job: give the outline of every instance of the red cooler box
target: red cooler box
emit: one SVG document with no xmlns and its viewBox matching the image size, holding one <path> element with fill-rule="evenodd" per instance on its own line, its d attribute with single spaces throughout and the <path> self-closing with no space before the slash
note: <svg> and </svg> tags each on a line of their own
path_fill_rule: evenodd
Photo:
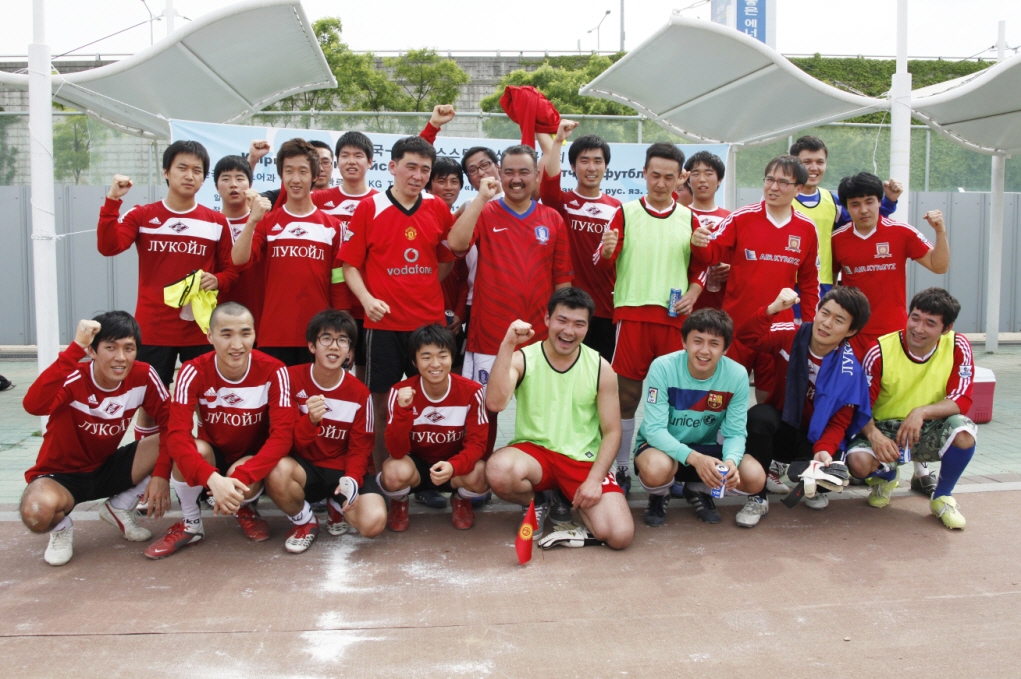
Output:
<svg viewBox="0 0 1021 679">
<path fill-rule="evenodd" d="M 988 423 L 992 419 L 995 382 L 995 377 L 992 370 L 976 366 L 973 388 L 973 403 L 966 416 L 977 424 Z"/>
</svg>

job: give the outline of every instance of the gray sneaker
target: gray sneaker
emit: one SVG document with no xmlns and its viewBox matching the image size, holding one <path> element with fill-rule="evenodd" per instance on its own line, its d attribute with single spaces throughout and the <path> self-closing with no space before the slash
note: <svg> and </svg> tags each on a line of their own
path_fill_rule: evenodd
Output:
<svg viewBox="0 0 1021 679">
<path fill-rule="evenodd" d="M 746 528 L 752 528 L 756 526 L 762 517 L 768 513 L 769 507 L 768 499 L 756 495 L 748 496 L 744 506 L 736 516 L 736 522 L 738 526 Z"/>
<path fill-rule="evenodd" d="M 537 527 L 532 536 L 533 541 L 538 541 L 542 536 L 546 520 L 550 512 L 550 505 L 547 501 L 541 504 L 537 503 L 535 506 L 536 522 Z M 528 508 L 523 506 L 523 517 L 527 512 Z M 537 499 L 542 495 L 538 492 L 536 495 Z"/>
<path fill-rule="evenodd" d="M 562 526 L 567 526 L 574 527 L 572 509 L 572 505 L 558 488 L 552 491 L 549 509 L 549 517 L 554 527 L 558 529 Z"/>
</svg>

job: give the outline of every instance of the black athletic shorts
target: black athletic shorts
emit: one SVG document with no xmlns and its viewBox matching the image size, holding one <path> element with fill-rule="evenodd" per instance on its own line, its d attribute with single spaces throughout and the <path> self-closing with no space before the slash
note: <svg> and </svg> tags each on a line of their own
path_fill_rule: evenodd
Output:
<svg viewBox="0 0 1021 679">
<path fill-rule="evenodd" d="M 450 482 L 454 476 L 444 484 L 437 486 L 431 479 L 429 470 L 434 463 L 430 463 L 412 454 L 406 456 L 414 463 L 421 479 L 420 484 L 410 489 L 414 492 L 432 490 L 451 493 L 455 491 Z"/>
<path fill-rule="evenodd" d="M 345 476 L 345 472 L 341 470 L 336 470 L 315 465 L 296 455 L 292 455 L 293 459 L 302 467 L 306 475 L 306 482 L 304 488 L 305 500 L 311 504 L 334 496 L 341 477 Z M 374 474 L 367 472 L 359 482 L 359 494 L 367 493 L 381 495 Z"/>
<path fill-rule="evenodd" d="M 313 362 L 314 357 L 308 350 L 307 346 L 295 347 L 266 347 L 260 346 L 258 350 L 281 361 L 288 367 L 298 365 L 309 364 Z"/>
<path fill-rule="evenodd" d="M 54 473 L 42 475 L 36 478 L 48 478 L 54 480 L 68 490 L 73 496 L 75 505 L 85 502 L 114 496 L 133 487 L 132 476 L 132 469 L 138 442 L 135 441 L 119 448 L 96 471 L 81 473 Z"/>
<path fill-rule="evenodd" d="M 405 375 L 414 375 L 418 372 L 408 351 L 408 343 L 411 331 L 395 331 L 370 329 L 365 332 L 367 354 L 366 383 L 373 394 L 387 394 L 392 386 L 404 379 Z"/>
<path fill-rule="evenodd" d="M 616 341 L 616 325 L 610 318 L 592 317 L 583 344 L 597 351 L 607 362 L 612 362 Z"/>
<path fill-rule="evenodd" d="M 358 336 L 355 348 L 354 365 L 364 367 L 366 364 L 366 335 L 364 327 L 364 319 L 354 319 L 358 330 Z"/>
<path fill-rule="evenodd" d="M 683 464 L 679 464 L 678 469 L 675 475 L 675 481 L 680 483 L 691 482 L 697 482 L 701 480 L 695 468 L 691 466 Z M 688 445 L 692 450 L 722 460 L 723 458 L 723 450 L 722 445 L 714 444 L 707 445 Z M 636 448 L 634 456 L 637 464 L 637 459 L 641 453 L 650 448 L 652 448 L 651 444 L 646 443 Z"/>
<path fill-rule="evenodd" d="M 178 358 L 182 364 L 186 362 L 213 350 L 213 346 L 209 344 L 179 347 L 143 345 L 137 350 L 136 359 L 149 364 L 154 368 L 165 386 L 169 387 L 173 380 Z"/>
</svg>

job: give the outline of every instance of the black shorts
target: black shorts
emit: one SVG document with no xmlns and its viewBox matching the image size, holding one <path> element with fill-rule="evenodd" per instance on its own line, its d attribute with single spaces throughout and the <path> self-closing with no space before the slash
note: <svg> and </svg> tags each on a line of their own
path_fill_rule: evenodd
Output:
<svg viewBox="0 0 1021 679">
<path fill-rule="evenodd" d="M 616 325 L 610 318 L 592 317 L 583 344 L 597 351 L 607 362 L 612 362 L 616 341 Z"/>
<path fill-rule="evenodd" d="M 456 490 L 451 486 L 450 480 L 443 484 L 438 486 L 432 482 L 429 470 L 434 463 L 430 463 L 412 454 L 408 454 L 407 458 L 411 460 L 415 465 L 421 479 L 419 485 L 413 487 L 412 491 L 417 492 L 421 491 L 434 490 L 440 492 L 447 492 L 451 493 Z M 451 480 L 455 477 L 451 476 Z"/>
<path fill-rule="evenodd" d="M 48 478 L 54 480 L 68 490 L 74 498 L 75 505 L 85 502 L 114 496 L 133 487 L 132 476 L 132 469 L 138 442 L 135 441 L 119 448 L 96 471 L 81 473 L 54 473 L 41 475 L 35 478 Z"/>
<path fill-rule="evenodd" d="M 213 350 L 213 346 L 209 344 L 179 347 L 143 345 L 137 350 L 136 359 L 149 364 L 155 369 L 164 385 L 168 387 L 173 381 L 176 364 L 179 357 L 182 364 L 186 362 Z"/>
<path fill-rule="evenodd" d="M 354 365 L 364 367 L 366 364 L 366 336 L 364 326 L 364 319 L 354 319 L 358 332 L 358 338 L 355 346 Z"/>
<path fill-rule="evenodd" d="M 313 362 L 313 356 L 308 350 L 307 346 L 295 347 L 266 347 L 260 346 L 258 350 L 281 361 L 288 367 L 298 365 L 309 364 Z"/>
<path fill-rule="evenodd" d="M 408 341 L 412 331 L 397 331 L 370 329 L 365 332 L 367 355 L 366 383 L 373 394 L 386 394 L 392 386 L 404 379 L 405 375 L 419 374 L 408 351 Z"/>
<path fill-rule="evenodd" d="M 304 488 L 305 500 L 311 504 L 334 496 L 340 479 L 345 475 L 344 471 L 327 468 L 316 465 L 294 454 L 293 458 L 304 470 L 306 477 Z M 359 482 L 359 494 L 381 494 L 378 487 L 374 474 L 367 472 Z"/>
<path fill-rule="evenodd" d="M 679 464 L 678 469 L 675 475 L 675 481 L 680 483 L 691 482 L 697 482 L 701 480 L 695 468 L 691 466 L 683 464 Z M 692 450 L 721 460 L 723 459 L 723 450 L 722 445 L 714 444 L 707 445 L 688 445 Z M 637 448 L 634 455 L 637 465 L 637 459 L 641 453 L 650 448 L 652 448 L 651 444 L 645 443 Z"/>
</svg>

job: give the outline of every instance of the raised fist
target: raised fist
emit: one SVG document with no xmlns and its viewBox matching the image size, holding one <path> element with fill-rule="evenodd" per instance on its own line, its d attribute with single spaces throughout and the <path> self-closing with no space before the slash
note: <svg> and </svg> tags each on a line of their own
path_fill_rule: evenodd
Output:
<svg viewBox="0 0 1021 679">
<path fill-rule="evenodd" d="M 924 214 L 924 218 L 937 233 L 945 228 L 942 212 L 939 210 L 932 210 Z"/>
<path fill-rule="evenodd" d="M 781 290 L 776 299 L 768 308 L 768 313 L 774 315 L 783 311 L 791 308 L 796 304 L 800 302 L 800 298 L 795 291 L 789 288 L 785 288 Z"/>
<path fill-rule="evenodd" d="M 115 174 L 112 181 L 111 188 L 108 194 L 108 198 L 115 200 L 119 200 L 128 193 L 133 184 L 132 180 L 128 176 L 117 174 Z"/>
<path fill-rule="evenodd" d="M 91 345 L 94 338 L 102 328 L 98 321 L 84 319 L 79 321 L 76 331 L 75 338 L 75 342 L 83 348 L 87 348 Z"/>
<path fill-rule="evenodd" d="M 516 320 L 511 323 L 505 336 L 504 341 L 514 345 L 518 345 L 529 341 L 535 334 L 535 332 L 530 324 L 521 320 Z"/>
<path fill-rule="evenodd" d="M 456 114 L 453 105 L 445 104 L 440 104 L 435 106 L 429 121 L 434 127 L 440 128 L 445 124 L 453 119 Z"/>
<path fill-rule="evenodd" d="M 891 178 L 883 183 L 885 197 L 892 202 L 896 202 L 899 198 L 903 191 L 903 185 L 899 182 Z"/>
<path fill-rule="evenodd" d="M 245 193 L 246 200 L 250 211 L 250 219 L 254 219 L 257 223 L 268 212 L 272 209 L 272 204 L 269 200 L 254 189 L 248 189 Z"/>
<path fill-rule="evenodd" d="M 403 408 L 408 408 L 412 403 L 415 392 L 414 388 L 410 387 L 403 387 L 397 391 L 397 404 Z"/>
<path fill-rule="evenodd" d="M 497 195 L 501 190 L 500 183 L 495 179 L 491 177 L 483 177 L 480 181 L 478 192 L 480 197 L 487 202 Z"/>
<path fill-rule="evenodd" d="M 579 122 L 562 118 L 557 131 L 556 137 L 562 142 L 569 138 L 572 132 L 578 127 Z"/>
<path fill-rule="evenodd" d="M 327 411 L 327 407 L 325 399 L 322 395 L 314 395 L 306 400 L 306 406 L 308 410 L 308 414 L 310 421 L 314 424 L 321 422 Z"/>
<path fill-rule="evenodd" d="M 254 169 L 262 158 L 269 154 L 271 147 L 268 141 L 264 140 L 254 140 L 250 143 L 248 159 L 249 165 Z"/>
</svg>

